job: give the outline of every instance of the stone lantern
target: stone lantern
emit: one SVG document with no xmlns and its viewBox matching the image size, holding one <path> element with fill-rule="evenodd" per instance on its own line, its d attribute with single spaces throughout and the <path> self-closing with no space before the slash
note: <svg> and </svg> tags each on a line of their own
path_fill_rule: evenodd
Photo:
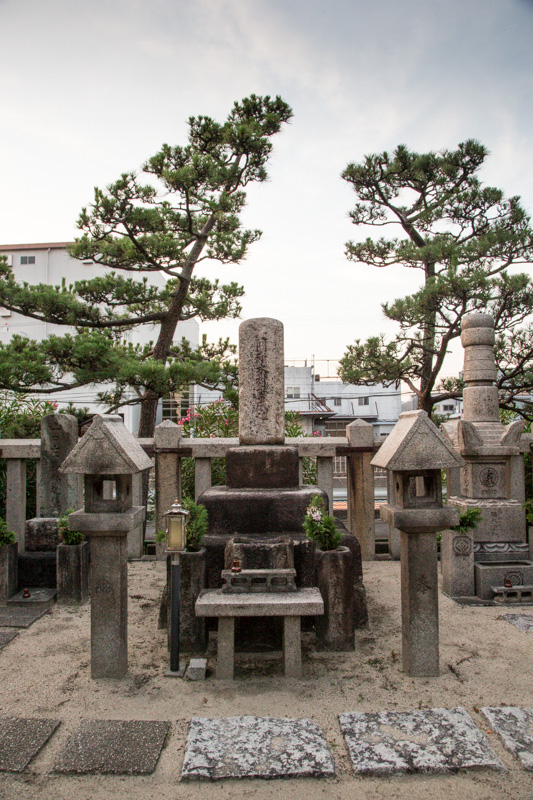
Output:
<svg viewBox="0 0 533 800">
<path fill-rule="evenodd" d="M 456 509 L 443 505 L 442 495 L 441 470 L 462 467 L 463 460 L 430 420 L 424 410 L 401 413 L 397 424 L 372 461 L 372 465 L 392 471 L 393 501 L 380 508 L 381 518 L 401 531 L 402 652 L 404 672 L 413 676 L 434 676 L 439 674 L 438 621 L 437 532 L 458 523 L 459 515 Z"/>
<path fill-rule="evenodd" d="M 91 540 L 90 584 L 91 588 L 91 674 L 93 678 L 110 677 L 121 678 L 127 671 L 127 534 L 143 521 L 145 513 L 144 506 L 133 506 L 133 475 L 151 468 L 153 463 L 125 426 L 120 416 L 107 415 L 96 417 L 92 425 L 63 463 L 61 471 L 84 475 L 84 508 L 69 515 L 69 529 L 85 533 Z"/>
</svg>

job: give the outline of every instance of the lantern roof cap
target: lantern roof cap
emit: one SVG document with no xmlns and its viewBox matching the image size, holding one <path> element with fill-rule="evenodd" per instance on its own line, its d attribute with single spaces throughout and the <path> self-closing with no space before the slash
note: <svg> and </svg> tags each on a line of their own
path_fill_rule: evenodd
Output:
<svg viewBox="0 0 533 800">
<path fill-rule="evenodd" d="M 117 415 L 97 415 L 89 429 L 70 453 L 61 466 L 60 471 L 67 473 L 90 474 L 133 474 L 143 471 L 152 467 L 152 462 L 143 449 L 127 429 L 121 417 Z"/>
<path fill-rule="evenodd" d="M 464 461 L 423 410 L 405 412 L 400 415 L 397 423 L 371 462 L 373 466 L 398 471 L 434 470 L 464 466 Z"/>
</svg>

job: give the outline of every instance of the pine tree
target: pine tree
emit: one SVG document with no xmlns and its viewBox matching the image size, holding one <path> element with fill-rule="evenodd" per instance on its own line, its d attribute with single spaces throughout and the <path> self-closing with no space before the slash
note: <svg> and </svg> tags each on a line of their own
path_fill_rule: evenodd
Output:
<svg viewBox="0 0 533 800">
<path fill-rule="evenodd" d="M 502 407 L 516 408 L 518 394 L 532 389 L 533 328 L 528 321 L 533 299 L 533 286 L 528 275 L 508 269 L 533 261 L 533 234 L 529 219 L 518 197 L 505 198 L 501 190 L 482 185 L 476 175 L 487 157 L 487 150 L 475 140 L 467 140 L 454 151 L 418 154 L 401 145 L 391 155 L 386 152 L 367 156 L 361 164 L 349 164 L 341 175 L 355 190 L 358 201 L 350 216 L 354 224 L 378 227 L 393 226 L 400 235 L 347 243 L 346 256 L 354 262 L 382 268 L 397 264 L 422 271 L 422 285 L 416 293 L 382 305 L 385 316 L 400 326 L 398 334 L 388 341 L 384 336 L 374 336 L 349 346 L 341 361 L 340 375 L 344 381 L 361 384 L 405 382 L 418 399 L 418 407 L 429 412 L 436 403 L 448 398 L 461 396 L 460 379 L 438 380 L 451 341 L 460 335 L 462 316 L 476 309 L 494 314 L 497 335 L 497 357 Z"/>
<path fill-rule="evenodd" d="M 0 348 L 0 387 L 24 391 L 54 392 L 98 382 L 110 386 L 100 397 L 110 411 L 128 403 L 141 403 L 140 437 L 153 436 L 158 401 L 164 395 L 194 383 L 210 386 L 225 380 L 231 382 L 235 369 L 228 361 L 228 341 L 209 346 L 205 341 L 197 352 L 183 339 L 180 346 L 175 343 L 180 321 L 198 317 L 206 321 L 238 316 L 243 289 L 234 282 L 225 284 L 193 274 L 197 265 L 207 258 L 225 264 L 241 262 L 249 245 L 260 237 L 261 231 L 243 229 L 239 215 L 245 203 L 246 185 L 267 180 L 266 166 L 272 149 L 271 139 L 292 116 L 291 108 L 280 98 L 251 96 L 234 105 L 225 122 L 219 124 L 207 116 L 190 117 L 187 146 L 164 146 L 143 165 L 143 177 L 127 172 L 104 190 L 95 188 L 93 205 L 83 209 L 77 223 L 82 235 L 70 247 L 70 254 L 77 259 L 90 259 L 107 268 L 100 277 L 62 286 L 19 284 L 5 259 L 0 260 L 0 305 L 34 319 L 72 327 L 76 331 L 37 342 L 16 337 Z M 155 341 L 146 348 L 126 343 L 124 333 L 145 322 L 158 325 Z M 150 282 L 150 274 L 165 274 L 167 282 L 163 289 Z"/>
</svg>

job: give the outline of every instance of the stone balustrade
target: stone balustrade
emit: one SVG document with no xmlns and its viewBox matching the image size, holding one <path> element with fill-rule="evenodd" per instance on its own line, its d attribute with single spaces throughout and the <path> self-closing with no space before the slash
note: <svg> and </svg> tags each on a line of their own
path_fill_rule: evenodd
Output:
<svg viewBox="0 0 533 800">
<path fill-rule="evenodd" d="M 286 437 L 285 445 L 297 447 L 300 461 L 305 457 L 317 458 L 317 486 L 328 494 L 330 508 L 333 508 L 333 489 L 334 457 L 347 456 L 348 486 L 352 487 L 347 496 L 349 531 L 373 543 L 374 519 L 374 504 L 370 502 L 369 487 L 373 487 L 373 469 L 369 463 L 370 457 L 380 446 L 369 443 L 367 431 L 367 442 L 357 444 L 357 437 Z M 164 528 L 162 517 L 176 497 L 181 496 L 181 459 L 188 456 L 195 459 L 196 496 L 211 486 L 211 459 L 225 457 L 227 450 L 238 445 L 237 438 L 186 438 L 181 436 L 181 428 L 173 423 L 165 422 L 157 427 L 155 437 L 137 440 L 143 448 L 154 460 L 156 477 L 156 529 Z M 39 483 L 41 444 L 40 439 L 22 440 L 0 439 L 0 457 L 7 460 L 7 498 L 6 515 L 8 526 L 16 533 L 20 551 L 24 552 L 24 542 L 26 515 L 26 462 L 31 459 L 37 460 L 37 478 Z M 365 558 L 372 558 L 371 545 L 366 545 Z"/>
</svg>

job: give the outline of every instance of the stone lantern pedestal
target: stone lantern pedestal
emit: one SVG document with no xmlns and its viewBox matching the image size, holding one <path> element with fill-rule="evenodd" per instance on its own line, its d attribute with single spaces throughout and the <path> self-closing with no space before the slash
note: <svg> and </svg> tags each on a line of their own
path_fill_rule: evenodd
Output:
<svg viewBox="0 0 533 800">
<path fill-rule="evenodd" d="M 401 542 L 402 658 L 404 671 L 413 677 L 431 677 L 439 675 L 438 592 L 437 547 L 436 533 L 458 523 L 459 515 L 456 509 L 443 506 L 441 478 L 441 469 L 461 467 L 462 460 L 423 411 L 402 413 L 397 424 L 372 461 L 373 465 L 390 470 L 393 488 L 393 503 L 381 506 L 381 519 L 400 530 Z"/>
<path fill-rule="evenodd" d="M 151 461 L 124 425 L 121 417 L 108 415 L 96 418 L 89 430 L 63 463 L 62 471 L 83 474 L 85 487 L 85 507 L 69 516 L 69 530 L 83 532 L 91 541 L 90 585 L 91 589 L 91 678 L 122 678 L 128 670 L 127 643 L 127 534 L 143 522 L 145 511 L 143 506 L 133 506 L 133 476 L 152 466 Z"/>
</svg>

